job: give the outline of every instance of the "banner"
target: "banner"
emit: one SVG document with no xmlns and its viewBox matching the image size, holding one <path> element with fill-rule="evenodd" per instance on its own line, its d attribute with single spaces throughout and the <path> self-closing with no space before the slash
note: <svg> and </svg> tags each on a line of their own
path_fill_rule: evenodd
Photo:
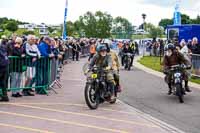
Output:
<svg viewBox="0 0 200 133">
<path fill-rule="evenodd" d="M 66 22 L 67 18 L 68 4 L 68 0 L 66 0 L 65 8 L 64 17 L 63 30 L 63 39 L 66 39 L 67 37 L 67 27 Z"/>
</svg>

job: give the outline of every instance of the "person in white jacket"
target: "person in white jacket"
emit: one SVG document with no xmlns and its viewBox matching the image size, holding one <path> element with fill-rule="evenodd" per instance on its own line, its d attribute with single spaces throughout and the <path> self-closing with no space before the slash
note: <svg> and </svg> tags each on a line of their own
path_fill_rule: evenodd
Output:
<svg viewBox="0 0 200 133">
<path fill-rule="evenodd" d="M 184 56 L 184 57 L 188 62 L 191 66 L 192 65 L 191 60 L 191 59 L 188 47 L 186 44 L 185 40 L 182 40 L 180 44 L 181 46 L 181 50 L 180 51 Z M 188 77 L 190 77 L 192 72 L 191 70 L 187 70 Z"/>
<path fill-rule="evenodd" d="M 180 46 L 181 44 L 181 48 L 180 52 L 183 54 L 185 55 L 183 56 L 187 55 L 188 57 L 189 53 L 189 50 L 187 46 L 185 41 L 181 41 Z"/>
<path fill-rule="evenodd" d="M 32 87 L 34 80 L 34 79 L 36 75 L 36 64 L 37 60 L 41 57 L 41 54 L 36 44 L 35 45 L 35 41 L 36 37 L 33 35 L 28 35 L 27 40 L 27 44 L 26 42 L 25 47 L 26 55 L 30 57 L 26 59 L 28 60 L 26 60 L 28 64 L 27 65 L 26 78 L 25 87 Z M 28 90 L 23 90 L 24 95 L 27 96 L 33 96 L 32 92 L 31 94 L 32 89 Z"/>
</svg>

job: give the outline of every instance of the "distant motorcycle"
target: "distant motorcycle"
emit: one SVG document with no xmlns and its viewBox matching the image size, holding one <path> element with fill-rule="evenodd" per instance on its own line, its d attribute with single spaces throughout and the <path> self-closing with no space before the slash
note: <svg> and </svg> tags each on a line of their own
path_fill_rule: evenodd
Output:
<svg viewBox="0 0 200 133">
<path fill-rule="evenodd" d="M 124 68 L 125 70 L 129 70 L 130 72 L 132 64 L 131 63 L 131 58 L 135 57 L 134 56 L 134 54 L 129 53 L 125 53 L 124 56 L 125 56 L 124 59 Z"/>
<path fill-rule="evenodd" d="M 172 91 L 174 95 L 178 96 L 179 100 L 180 103 L 184 103 L 184 100 L 183 100 L 185 93 L 185 88 L 183 86 L 183 80 L 184 82 L 183 76 L 183 72 L 185 69 L 189 69 L 192 67 L 187 67 L 184 65 L 175 65 L 170 67 L 170 71 L 172 74 L 171 83 L 172 87 Z"/>
<path fill-rule="evenodd" d="M 87 77 L 87 81 L 86 83 L 85 90 L 84 95 L 85 93 L 85 99 L 86 103 L 90 109 L 97 109 L 99 105 L 100 104 L 105 102 L 106 101 L 112 104 L 114 104 L 115 103 L 117 99 L 116 98 L 113 100 L 112 101 L 110 100 L 112 95 L 111 90 L 111 89 L 106 81 L 106 76 L 107 70 L 101 69 L 97 67 L 93 67 L 90 71 L 89 73 L 90 76 Z M 115 95 L 117 98 L 117 89 L 115 89 Z"/>
</svg>

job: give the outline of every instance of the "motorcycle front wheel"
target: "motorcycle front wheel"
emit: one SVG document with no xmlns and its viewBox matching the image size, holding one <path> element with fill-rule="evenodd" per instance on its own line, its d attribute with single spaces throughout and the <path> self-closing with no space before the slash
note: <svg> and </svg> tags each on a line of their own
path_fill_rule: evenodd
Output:
<svg viewBox="0 0 200 133">
<path fill-rule="evenodd" d="M 88 107 L 93 110 L 98 108 L 99 104 L 99 101 L 100 97 L 96 92 L 95 87 L 91 84 L 86 84 L 84 95 L 85 95 L 85 100 Z"/>
<path fill-rule="evenodd" d="M 184 98 L 183 90 L 181 89 L 183 89 L 181 85 L 180 84 L 176 84 L 175 88 L 176 86 L 176 89 L 177 93 L 176 91 L 178 98 L 179 96 L 179 101 L 180 103 L 184 103 L 183 96 Z"/>
</svg>

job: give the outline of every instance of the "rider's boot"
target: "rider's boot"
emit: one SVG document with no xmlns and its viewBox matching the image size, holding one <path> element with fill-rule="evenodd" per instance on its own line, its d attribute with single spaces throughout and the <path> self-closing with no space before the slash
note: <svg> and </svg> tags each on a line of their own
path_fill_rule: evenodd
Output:
<svg viewBox="0 0 200 133">
<path fill-rule="evenodd" d="M 168 84 L 169 92 L 168 90 L 168 95 L 171 95 L 172 93 L 172 88 L 170 83 Z"/>
<path fill-rule="evenodd" d="M 188 85 L 188 81 L 185 81 L 185 89 L 187 92 L 191 92 L 191 91 Z"/>
</svg>

